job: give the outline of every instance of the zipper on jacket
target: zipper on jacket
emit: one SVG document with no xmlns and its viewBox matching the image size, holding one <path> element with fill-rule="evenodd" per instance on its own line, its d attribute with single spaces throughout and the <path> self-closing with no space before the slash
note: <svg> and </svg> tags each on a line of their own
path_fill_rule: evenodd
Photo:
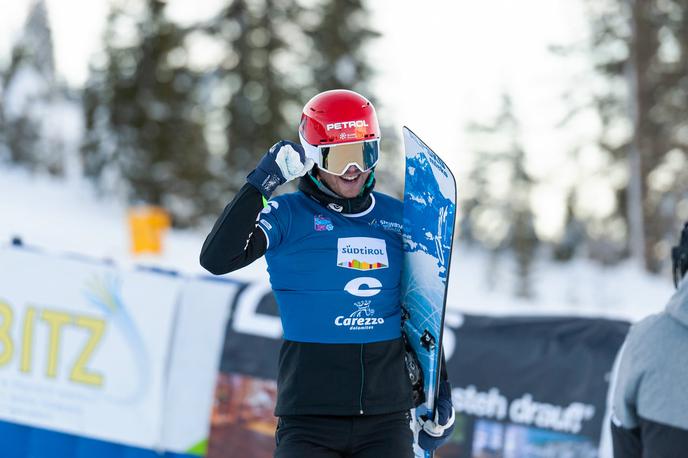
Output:
<svg viewBox="0 0 688 458">
<path fill-rule="evenodd" d="M 364 348 L 364 344 L 361 344 L 360 349 L 361 376 L 361 383 L 359 399 L 359 409 L 360 407 L 359 414 L 362 416 L 364 412 L 363 407 L 363 402 L 364 376 L 364 357 L 363 352 Z"/>
</svg>

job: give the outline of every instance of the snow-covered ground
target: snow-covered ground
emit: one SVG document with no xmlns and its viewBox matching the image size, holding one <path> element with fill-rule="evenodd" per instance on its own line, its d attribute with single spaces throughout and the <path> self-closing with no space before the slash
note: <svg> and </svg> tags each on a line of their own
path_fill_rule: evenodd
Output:
<svg viewBox="0 0 688 458">
<path fill-rule="evenodd" d="M 54 253 L 69 253 L 110 260 L 125 268 L 141 265 L 155 266 L 193 275 L 206 273 L 198 263 L 198 253 L 209 227 L 193 231 L 172 230 L 165 236 L 165 254 L 158 256 L 134 256 L 130 253 L 126 206 L 112 199 L 97 197 L 90 185 L 73 181 L 68 183 L 58 179 L 34 176 L 20 170 L 0 167 L 0 243 L 8 243 L 12 237 L 19 236 L 26 245 Z M 515 298 L 512 293 L 514 277 L 511 260 L 505 257 L 494 268 L 490 263 L 489 253 L 482 249 L 465 247 L 460 243 L 454 250 L 448 306 L 453 309 L 472 313 L 501 315 L 518 314 L 561 314 L 620 318 L 634 321 L 662 309 L 674 289 L 669 279 L 647 275 L 630 262 L 613 268 L 604 267 L 586 260 L 577 260 L 564 264 L 539 260 L 534 270 L 532 281 L 535 297 L 527 301 Z M 231 275 L 242 280 L 252 280 L 266 275 L 265 262 L 261 260 Z"/>
</svg>

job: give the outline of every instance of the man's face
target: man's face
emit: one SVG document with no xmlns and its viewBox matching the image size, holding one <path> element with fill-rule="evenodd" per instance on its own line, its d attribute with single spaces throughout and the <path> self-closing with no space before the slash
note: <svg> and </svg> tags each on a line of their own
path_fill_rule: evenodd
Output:
<svg viewBox="0 0 688 458">
<path fill-rule="evenodd" d="M 334 175 L 318 169 L 318 176 L 330 189 L 343 198 L 353 198 L 358 196 L 369 177 L 371 173 L 371 170 L 362 173 L 359 168 L 351 164 L 343 176 Z"/>
</svg>

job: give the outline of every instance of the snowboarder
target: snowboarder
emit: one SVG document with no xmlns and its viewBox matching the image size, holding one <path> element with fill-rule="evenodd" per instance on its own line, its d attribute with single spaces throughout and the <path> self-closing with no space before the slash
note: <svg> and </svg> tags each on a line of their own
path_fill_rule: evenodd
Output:
<svg viewBox="0 0 688 458">
<path fill-rule="evenodd" d="M 688 270 L 688 222 L 681 233 L 680 244 L 672 249 L 674 280 L 677 290 L 663 312 L 647 317 L 632 327 L 621 350 L 613 395 L 612 439 L 615 458 L 678 458 L 687 456 L 688 452 L 688 282 L 685 277 Z"/>
<path fill-rule="evenodd" d="M 278 369 L 276 457 L 376 457 L 413 457 L 409 409 L 413 408 L 412 391 L 404 361 L 405 349 L 401 334 L 400 280 L 403 254 L 401 237 L 402 201 L 373 190 L 380 148 L 380 130 L 373 105 L 361 95 L 347 90 L 332 90 L 316 95 L 304 106 L 299 129 L 300 144 L 283 140 L 272 146 L 216 222 L 202 248 L 200 260 L 203 267 L 217 275 L 234 271 L 265 255 L 272 288 L 279 305 L 284 334 Z M 425 421 L 419 435 L 420 446 L 432 451 L 446 440 L 454 427 L 450 385 L 443 370 L 436 418 Z M 299 177 L 298 191 L 269 199 L 278 186 Z"/>
</svg>

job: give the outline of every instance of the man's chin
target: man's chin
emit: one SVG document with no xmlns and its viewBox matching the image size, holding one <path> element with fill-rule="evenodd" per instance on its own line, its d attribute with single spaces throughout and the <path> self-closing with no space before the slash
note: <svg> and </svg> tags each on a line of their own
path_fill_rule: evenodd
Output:
<svg viewBox="0 0 688 458">
<path fill-rule="evenodd" d="M 357 197 L 360 193 L 361 192 L 361 188 L 355 189 L 357 188 L 351 188 L 347 187 L 347 189 L 341 189 L 340 187 L 338 194 L 344 198 L 349 199 Z"/>
<path fill-rule="evenodd" d="M 357 179 L 352 181 L 347 181 L 340 177 L 329 176 L 325 176 L 321 174 L 320 179 L 333 191 L 340 197 L 346 199 L 351 199 L 359 196 L 364 186 L 368 176 L 364 174 L 359 175 Z"/>
<path fill-rule="evenodd" d="M 346 199 L 351 199 L 357 197 L 359 193 L 352 193 L 350 194 L 343 194 L 342 197 Z"/>
</svg>

